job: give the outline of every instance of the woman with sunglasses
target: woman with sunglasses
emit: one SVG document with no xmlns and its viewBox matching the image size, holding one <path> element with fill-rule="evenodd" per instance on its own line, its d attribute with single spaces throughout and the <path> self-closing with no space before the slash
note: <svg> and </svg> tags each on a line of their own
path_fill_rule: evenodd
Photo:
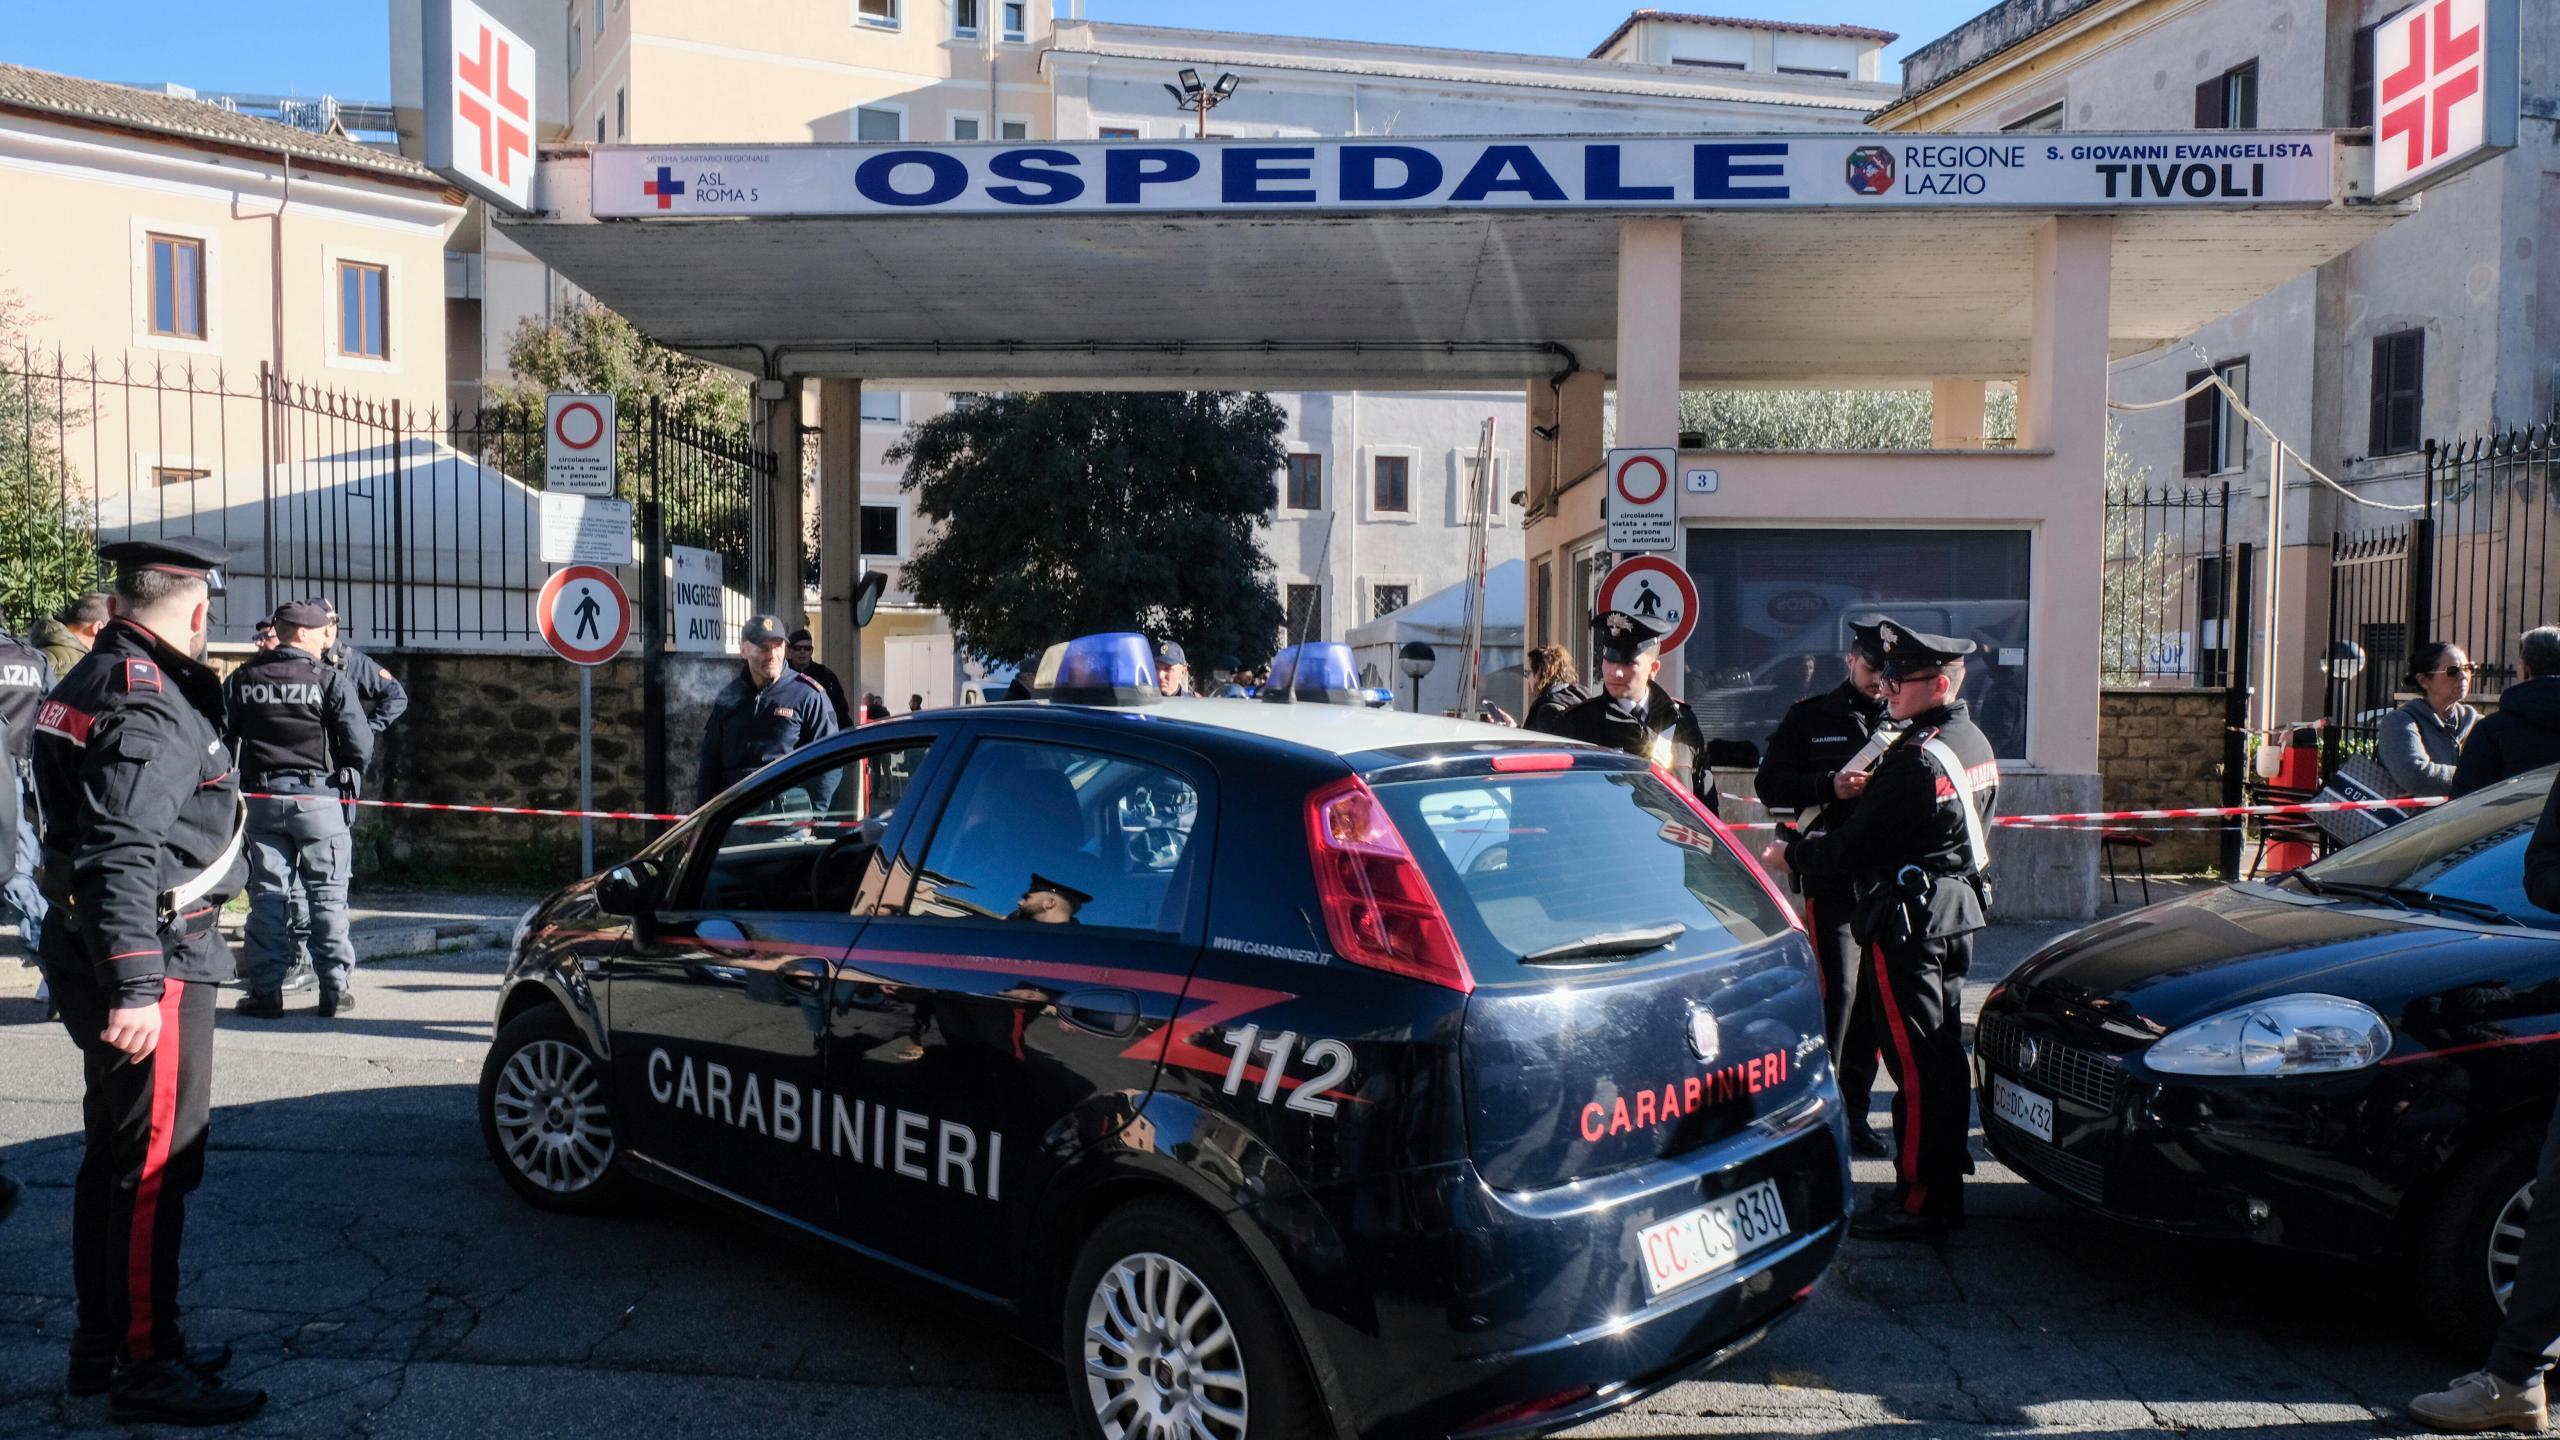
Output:
<svg viewBox="0 0 2560 1440">
<path fill-rule="evenodd" d="M 2435 641 L 2419 647 L 2405 681 L 2419 692 L 2417 697 L 2382 718 L 2376 741 L 2381 762 L 2405 794 L 2413 796 L 2449 795 L 2462 748 L 2477 718 L 2477 711 L 2463 702 L 2471 689 L 2473 666 L 2461 648 L 2449 642 Z"/>
</svg>

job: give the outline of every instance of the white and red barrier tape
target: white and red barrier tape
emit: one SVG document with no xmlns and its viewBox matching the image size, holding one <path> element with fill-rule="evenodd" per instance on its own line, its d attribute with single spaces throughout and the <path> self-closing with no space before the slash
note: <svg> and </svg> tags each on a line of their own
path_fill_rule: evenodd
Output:
<svg viewBox="0 0 2560 1440">
<path fill-rule="evenodd" d="M 2119 822 L 2175 820 L 2221 820 L 2230 818 L 2390 809 L 2421 809 L 2445 803 L 2442 796 L 2393 799 L 2223 807 L 2201 807 L 2003 816 L 1993 819 L 1994 826 L 2017 828 L 2100 828 Z M 684 814 L 618 810 L 586 811 L 571 809 L 360 800 L 352 803 L 364 807 L 414 811 L 537 817 L 679 822 L 689 817 Z M 1777 821 L 1739 822 L 1728 826 L 1736 830 L 1773 830 Z M 323 798 L 311 796 L 282 797 L 250 792 L 248 798 Z"/>
</svg>

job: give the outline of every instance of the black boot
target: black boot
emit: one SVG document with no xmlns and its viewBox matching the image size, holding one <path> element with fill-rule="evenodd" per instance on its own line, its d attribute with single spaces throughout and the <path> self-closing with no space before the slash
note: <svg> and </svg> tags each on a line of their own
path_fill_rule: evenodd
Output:
<svg viewBox="0 0 2560 1440">
<path fill-rule="evenodd" d="M 356 999 L 352 991 L 342 990 L 334 992 L 322 992 L 318 1003 L 317 1012 L 322 1018 L 330 1018 L 350 1011 L 356 1007 Z"/>
<path fill-rule="evenodd" d="M 281 988 L 284 993 L 298 993 L 316 988 L 318 982 L 314 969 L 306 964 L 297 963 L 290 968 Z"/>
<path fill-rule="evenodd" d="M 1852 1119 L 1849 1126 L 1848 1146 L 1850 1154 L 1855 1158 L 1881 1160 L 1892 1158 L 1893 1152 L 1890 1144 L 1863 1117 Z"/>
<path fill-rule="evenodd" d="M 64 1388 L 73 1397 L 88 1397 L 108 1392 L 116 1369 L 113 1349 L 85 1350 L 75 1339 Z M 227 1368 L 234 1358 L 230 1345 L 189 1346 L 175 1363 L 201 1378 L 209 1380 Z"/>
<path fill-rule="evenodd" d="M 285 1013 L 281 995 L 244 995 L 234 1006 L 235 1016 L 254 1018 L 279 1018 Z"/>
<path fill-rule="evenodd" d="M 231 1387 L 199 1374 L 179 1362 L 151 1361 L 117 1367 L 111 1382 L 110 1417 L 119 1424 L 155 1423 L 185 1426 L 210 1426 L 238 1423 L 258 1413 L 267 1399 L 265 1391 Z"/>
</svg>

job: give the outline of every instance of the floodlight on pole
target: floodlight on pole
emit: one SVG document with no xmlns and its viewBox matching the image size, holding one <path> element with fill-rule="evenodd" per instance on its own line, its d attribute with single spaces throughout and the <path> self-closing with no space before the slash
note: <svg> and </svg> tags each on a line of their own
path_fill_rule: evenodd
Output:
<svg viewBox="0 0 2560 1440">
<path fill-rule="evenodd" d="M 1197 123 L 1195 138 L 1207 138 L 1208 111 L 1233 96 L 1241 82 L 1241 77 L 1232 72 L 1222 72 L 1214 84 L 1204 86 L 1198 69 L 1184 68 L 1177 72 L 1179 84 L 1166 83 L 1165 88 L 1174 99 L 1177 107 L 1195 112 Z"/>
</svg>

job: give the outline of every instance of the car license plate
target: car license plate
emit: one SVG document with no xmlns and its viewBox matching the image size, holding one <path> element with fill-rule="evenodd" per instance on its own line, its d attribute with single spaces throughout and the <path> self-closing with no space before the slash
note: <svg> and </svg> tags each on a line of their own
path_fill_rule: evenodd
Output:
<svg viewBox="0 0 2560 1440">
<path fill-rule="evenodd" d="M 1751 1188 L 1640 1231 L 1639 1246 L 1652 1296 L 1732 1267 L 1739 1259 L 1786 1236 L 1789 1225 L 1774 1181 L 1765 1180 Z"/>
<path fill-rule="evenodd" d="M 2053 1143 L 2054 1102 L 1995 1074 L 1992 1078 L 1993 1115 L 2029 1135 L 2048 1144 Z"/>
</svg>

